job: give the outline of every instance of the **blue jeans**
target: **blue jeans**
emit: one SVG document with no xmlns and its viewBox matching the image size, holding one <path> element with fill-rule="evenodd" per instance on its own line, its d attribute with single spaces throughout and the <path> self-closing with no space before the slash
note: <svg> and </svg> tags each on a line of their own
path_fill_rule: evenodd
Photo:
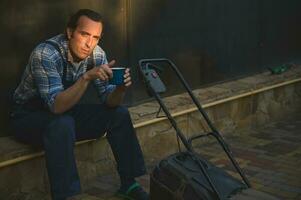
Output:
<svg viewBox="0 0 301 200">
<path fill-rule="evenodd" d="M 146 173 L 142 152 L 139 144 L 127 109 L 121 106 L 113 108 L 109 108 L 104 105 L 96 104 L 79 104 L 66 113 L 60 115 L 56 115 L 45 110 L 31 111 L 20 109 L 16 109 L 12 121 L 12 126 L 14 130 L 16 139 L 24 143 L 43 147 L 45 151 L 45 156 L 53 200 L 62 200 L 74 195 L 80 193 L 80 182 L 75 160 L 74 155 L 74 145 L 76 141 L 99 138 L 107 131 L 107 138 L 117 163 L 117 171 L 121 177 L 138 177 Z"/>
</svg>

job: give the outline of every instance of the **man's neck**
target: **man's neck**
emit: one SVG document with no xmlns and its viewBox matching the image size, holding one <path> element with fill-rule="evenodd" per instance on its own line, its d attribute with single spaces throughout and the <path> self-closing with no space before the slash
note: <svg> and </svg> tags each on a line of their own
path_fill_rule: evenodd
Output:
<svg viewBox="0 0 301 200">
<path fill-rule="evenodd" d="M 68 59 L 68 61 L 72 63 L 79 63 L 84 60 L 80 59 L 78 59 L 70 50 L 69 48 L 68 51 L 68 55 L 67 53 Z"/>
</svg>

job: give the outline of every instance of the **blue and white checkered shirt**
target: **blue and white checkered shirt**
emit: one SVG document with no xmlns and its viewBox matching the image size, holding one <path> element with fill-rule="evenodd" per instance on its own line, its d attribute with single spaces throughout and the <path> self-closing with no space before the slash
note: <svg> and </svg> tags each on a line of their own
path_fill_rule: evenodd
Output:
<svg viewBox="0 0 301 200">
<path fill-rule="evenodd" d="M 94 49 L 93 54 L 78 64 L 73 63 L 69 61 L 68 56 L 69 55 L 68 42 L 64 34 L 60 34 L 50 39 L 48 39 L 58 44 L 61 51 L 61 55 L 54 46 L 46 43 L 39 44 L 32 52 L 24 72 L 20 83 L 14 93 L 14 102 L 18 104 L 24 104 L 34 98 L 41 98 L 48 107 L 53 111 L 54 101 L 57 94 L 65 89 L 63 83 L 64 64 L 67 63 L 65 74 L 66 81 L 74 82 L 82 76 L 86 72 L 88 64 L 94 67 L 97 67 L 103 64 L 107 64 L 107 60 L 105 52 L 98 46 Z M 104 102 L 107 95 L 116 87 L 107 83 L 107 82 L 97 79 L 93 81 L 98 91 L 98 94 L 100 98 L 100 102 Z"/>
</svg>

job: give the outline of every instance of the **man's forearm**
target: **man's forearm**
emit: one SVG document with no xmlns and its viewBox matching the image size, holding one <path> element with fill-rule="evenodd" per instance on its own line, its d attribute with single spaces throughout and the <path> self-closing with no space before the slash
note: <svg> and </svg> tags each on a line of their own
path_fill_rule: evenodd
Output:
<svg viewBox="0 0 301 200">
<path fill-rule="evenodd" d="M 80 99 L 86 90 L 89 83 L 89 81 L 84 77 L 86 76 L 83 76 L 75 82 L 72 86 L 65 90 L 61 92 L 56 96 L 54 106 L 53 112 L 57 114 L 63 113 L 73 107 Z"/>
</svg>

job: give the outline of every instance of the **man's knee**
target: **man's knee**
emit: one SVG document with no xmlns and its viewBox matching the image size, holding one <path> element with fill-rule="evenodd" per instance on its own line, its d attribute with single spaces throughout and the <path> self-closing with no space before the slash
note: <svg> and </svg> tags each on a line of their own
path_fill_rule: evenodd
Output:
<svg viewBox="0 0 301 200">
<path fill-rule="evenodd" d="M 128 119 L 130 118 L 130 115 L 128 109 L 124 106 L 119 106 L 115 108 L 114 109 L 114 117 L 121 120 Z"/>
</svg>

